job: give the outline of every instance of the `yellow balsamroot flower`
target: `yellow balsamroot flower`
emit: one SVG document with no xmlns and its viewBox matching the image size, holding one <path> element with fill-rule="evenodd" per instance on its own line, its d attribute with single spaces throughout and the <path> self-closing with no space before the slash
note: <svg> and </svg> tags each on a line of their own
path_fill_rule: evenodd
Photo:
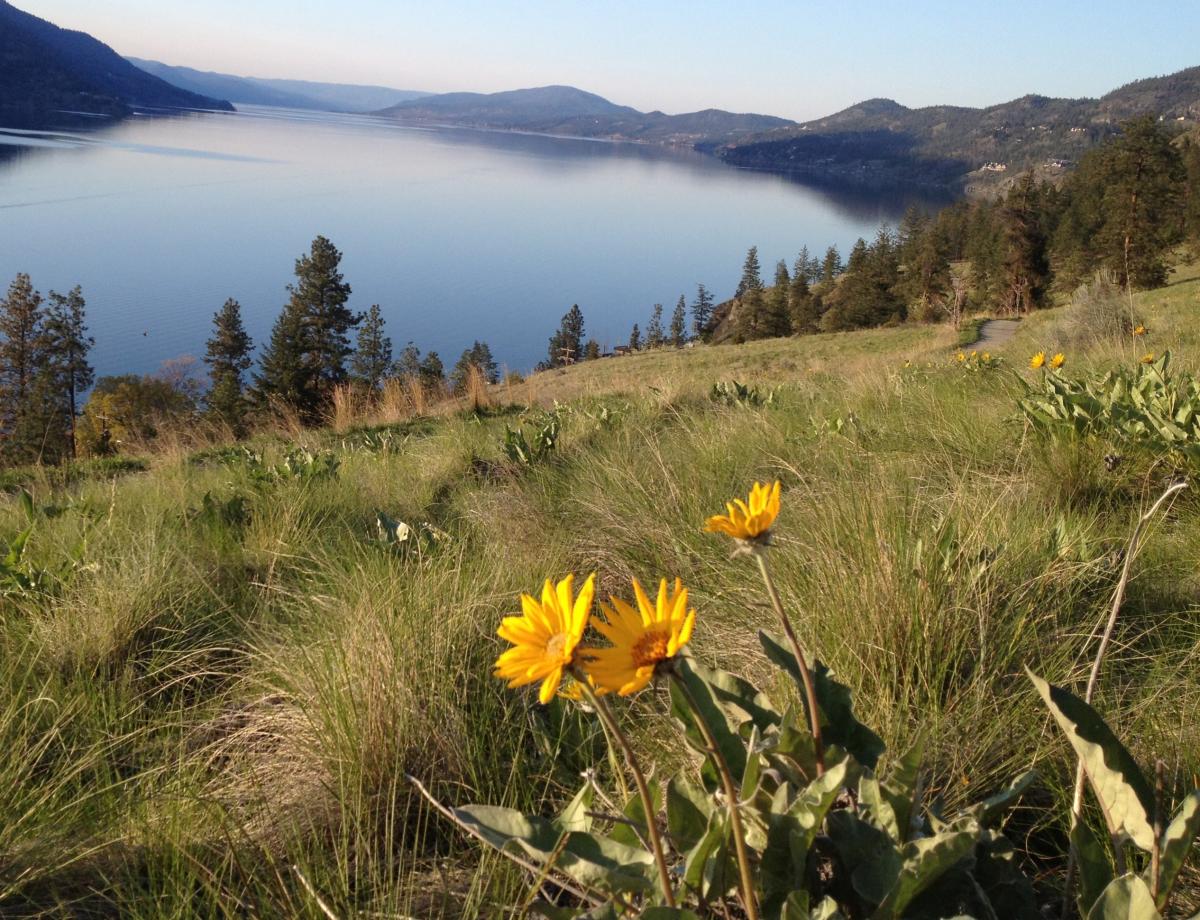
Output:
<svg viewBox="0 0 1200 920">
<path fill-rule="evenodd" d="M 1062 367 L 1065 362 L 1065 357 L 1063 353 L 1057 353 L 1049 360 L 1050 367 L 1053 369 L 1058 369 Z"/>
<path fill-rule="evenodd" d="M 1030 360 L 1029 365 L 1031 369 L 1039 369 L 1043 367 L 1046 361 L 1045 352 L 1039 351 Z"/>
<path fill-rule="evenodd" d="M 956 356 L 956 360 L 960 363 L 965 362 L 966 358 L 965 353 L 960 351 Z"/>
<path fill-rule="evenodd" d="M 494 676 L 508 680 L 510 687 L 518 687 L 540 681 L 539 702 L 546 705 L 554 697 L 562 680 L 564 671 L 576 662 L 576 650 L 588 623 L 594 594 L 594 574 L 588 577 L 577 596 L 573 595 L 574 575 L 568 575 L 554 586 L 548 578 L 545 582 L 540 601 L 527 594 L 521 594 L 522 615 L 504 617 L 497 634 L 514 645 L 500 655 L 495 664 Z"/>
<path fill-rule="evenodd" d="M 661 581 L 656 601 L 652 603 L 636 578 L 633 583 L 637 608 L 614 596 L 611 606 L 600 604 L 606 618 L 594 617 L 591 624 L 611 643 L 611 647 L 589 649 L 585 661 L 588 678 L 603 692 L 614 692 L 622 696 L 632 695 L 649 684 L 660 664 L 673 658 L 690 639 L 693 631 L 695 612 L 687 607 L 688 593 L 678 578 L 669 592 L 666 578 Z"/>
<path fill-rule="evenodd" d="M 1146 328 L 1143 324 L 1138 324 L 1133 331 L 1133 335 L 1138 336 L 1142 336 L 1146 335 L 1148 330 Z"/>
<path fill-rule="evenodd" d="M 991 357 L 989 352 L 984 352 L 981 359 L 985 362 L 990 362 Z"/>
<path fill-rule="evenodd" d="M 723 533 L 737 540 L 751 542 L 763 542 L 780 510 L 780 482 L 776 481 L 770 486 L 756 482 L 749 495 L 747 503 L 738 498 L 727 504 L 727 515 L 711 516 L 706 520 L 705 531 Z"/>
<path fill-rule="evenodd" d="M 1155 359 L 1155 355 L 1152 351 L 1143 355 L 1140 360 L 1142 364 L 1152 364 Z"/>
</svg>

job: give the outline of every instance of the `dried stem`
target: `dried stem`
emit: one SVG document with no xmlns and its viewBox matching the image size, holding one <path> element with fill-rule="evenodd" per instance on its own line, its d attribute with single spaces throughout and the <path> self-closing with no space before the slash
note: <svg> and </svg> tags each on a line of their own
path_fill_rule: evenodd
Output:
<svg viewBox="0 0 1200 920">
<path fill-rule="evenodd" d="M 1084 701 L 1090 705 L 1097 687 L 1104 658 L 1116 626 L 1120 610 L 1123 604 L 1133 562 L 1140 549 L 1140 540 L 1144 528 L 1168 499 L 1188 486 L 1186 482 L 1176 482 L 1167 488 L 1149 509 L 1141 515 L 1136 524 L 1127 546 L 1121 573 L 1085 690 Z M 1084 761 L 1080 759 L 1077 766 L 1071 814 L 1071 830 L 1081 821 L 1085 779 Z M 1069 851 L 1065 878 L 1062 916 L 1067 918 L 1071 901 L 1070 891 L 1072 887 L 1077 856 L 1076 850 L 1073 845 Z M 1119 861 L 1123 856 L 1118 845 L 1115 855 Z"/>
<path fill-rule="evenodd" d="M 644 775 L 632 747 L 603 698 L 597 695 L 588 683 L 586 677 L 582 677 L 578 684 L 606 727 L 610 737 L 617 742 L 633 775 L 643 807 L 646 824 L 646 830 L 657 867 L 664 900 L 668 907 L 675 907 L 676 903 L 665 858 L 661 837 L 656 820 L 656 810 Z"/>
<path fill-rule="evenodd" d="M 682 694 L 693 714 L 718 771 L 727 801 L 740 876 L 740 885 L 744 906 L 748 920 L 758 920 L 759 916 L 752 873 L 740 814 L 738 809 L 739 795 L 727 762 L 718 746 L 712 731 L 684 680 L 672 669 L 671 678 Z"/>
<path fill-rule="evenodd" d="M 824 750 L 820 722 L 820 712 L 817 702 L 814 682 L 804 654 L 793 629 L 773 580 L 764 549 L 759 547 L 754 553 L 769 597 L 794 655 L 801 678 L 801 690 L 805 694 L 814 744 L 817 776 L 821 776 L 825 773 Z"/>
</svg>

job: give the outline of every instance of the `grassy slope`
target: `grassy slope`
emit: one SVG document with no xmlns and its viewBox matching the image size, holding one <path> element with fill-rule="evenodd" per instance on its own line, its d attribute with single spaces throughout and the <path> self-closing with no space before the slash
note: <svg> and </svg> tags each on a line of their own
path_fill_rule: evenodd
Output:
<svg viewBox="0 0 1200 920">
<path fill-rule="evenodd" d="M 0 598 L 0 748 L 0 914 L 58 908 L 126 916 L 319 915 L 290 867 L 294 864 L 342 917 L 366 910 L 422 916 L 482 914 L 513 879 L 421 809 L 405 789 L 404 771 L 425 777 L 445 801 L 485 800 L 530 806 L 571 786 L 597 750 L 575 713 L 533 707 L 489 676 L 498 619 L 548 575 L 597 569 L 603 591 L 624 591 L 628 577 L 682 576 L 699 612 L 695 652 L 738 672 L 764 676 L 751 627 L 769 622 L 748 565 L 699 525 L 755 478 L 782 477 L 787 491 L 774 564 L 803 638 L 854 688 L 863 718 L 901 747 L 923 728 L 930 734 L 933 783 L 950 798 L 989 791 L 1035 762 L 1046 774 L 1041 790 L 1016 818 L 1033 857 L 1049 848 L 1047 802 L 1060 801 L 1068 767 L 1060 741 L 1021 673 L 1026 664 L 1057 682 L 1081 682 L 1088 634 L 1112 591 L 1115 553 L 1159 475 L 1132 464 L 1105 475 L 1100 444 L 1049 450 L 1013 421 L 1017 385 L 1010 372 L 967 374 L 947 362 L 948 331 L 904 328 L 613 359 L 536 377 L 506 394 L 514 400 L 567 404 L 557 456 L 529 470 L 505 462 L 500 441 L 512 412 L 411 423 L 394 453 L 347 448 L 328 432 L 307 435 L 310 446 L 337 448 L 342 464 L 336 479 L 255 486 L 246 466 L 161 457 L 151 474 L 78 484 L 52 498 L 65 512 L 39 517 L 27 553 L 36 564 L 63 572 L 83 533 L 87 543 L 60 587 L 45 595 Z M 1200 771 L 1198 581 L 1200 498 L 1186 496 L 1154 531 L 1138 566 L 1100 703 L 1136 753 L 1161 755 L 1184 778 Z M 1169 346 L 1195 367 L 1200 283 L 1195 277 L 1138 299 L 1155 350 Z M 1102 343 L 1083 353 L 1060 310 L 1032 317 L 1004 353 L 1018 369 L 1031 351 L 1063 348 L 1073 366 L 1136 359 L 1133 344 Z M 453 544 L 424 558 L 401 558 L 373 540 L 376 509 L 411 522 L 429 520 L 453 534 Z M 733 378 L 783 387 L 771 407 L 721 407 L 706 397 L 713 381 Z M 630 707 L 662 772 L 681 755 L 650 744 L 665 704 L 648 693 Z M 205 497 L 246 496 L 249 521 L 238 525 L 196 513 Z M 0 508 L 0 543 L 25 527 L 24 512 L 14 502 Z"/>
</svg>

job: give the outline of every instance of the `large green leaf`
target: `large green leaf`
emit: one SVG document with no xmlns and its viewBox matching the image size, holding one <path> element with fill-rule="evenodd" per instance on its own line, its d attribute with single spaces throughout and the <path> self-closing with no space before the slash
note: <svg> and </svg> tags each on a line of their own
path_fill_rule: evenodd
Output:
<svg viewBox="0 0 1200 920">
<path fill-rule="evenodd" d="M 1094 709 L 1082 700 L 1062 688 L 1054 687 L 1027 669 L 1027 673 L 1083 763 L 1091 785 L 1102 807 L 1113 833 L 1125 833 L 1140 848 L 1150 852 L 1154 845 L 1154 832 L 1148 817 L 1153 811 L 1153 794 L 1135 761 Z"/>
<path fill-rule="evenodd" d="M 613 840 L 634 847 L 644 847 L 645 831 L 651 820 L 657 820 L 657 814 L 661 810 L 663 793 L 662 785 L 647 778 L 651 800 L 655 813 L 648 820 L 640 795 L 631 795 L 621 815 L 631 824 L 616 823 L 609 833 Z"/>
<path fill-rule="evenodd" d="M 592 819 L 587 813 L 592 809 L 594 798 L 594 788 L 591 782 L 586 782 L 554 822 L 561 831 L 590 831 L 592 827 Z"/>
<path fill-rule="evenodd" d="M 1087 915 L 1087 920 L 1161 920 L 1161 916 L 1155 905 L 1150 889 L 1140 877 L 1132 874 L 1126 874 L 1116 879 L 1106 887 Z"/>
<path fill-rule="evenodd" d="M 699 713 L 693 712 L 684 693 L 675 682 L 671 683 L 672 713 L 684 728 L 687 740 L 698 751 L 708 754 L 708 746 L 695 719 L 702 718 L 714 737 L 717 749 L 724 759 L 734 777 L 742 777 L 746 768 L 746 749 L 738 733 L 740 721 L 730 719 L 724 706 L 715 696 L 711 686 L 701 675 L 695 663 L 684 657 L 676 660 L 676 672 Z M 702 773 L 711 790 L 720 785 L 710 764 Z"/>
<path fill-rule="evenodd" d="M 901 851 L 902 865 L 893 885 L 873 915 L 874 920 L 890 920 L 901 917 L 905 909 L 913 899 L 936 883 L 940 877 L 958 863 L 971 854 L 979 835 L 977 831 L 959 831 L 939 834 L 935 836 L 912 841 L 904 845 Z"/>
<path fill-rule="evenodd" d="M 652 855 L 639 848 L 630 847 L 601 836 L 580 832 L 562 832 L 551 821 L 497 806 L 471 805 L 453 809 L 456 818 L 500 850 L 515 846 L 543 864 L 554 855 L 556 868 L 587 886 L 604 890 L 633 891 L 648 891 L 653 888 Z"/>
<path fill-rule="evenodd" d="M 668 831 L 675 847 L 681 852 L 689 851 L 699 843 L 706 833 L 713 811 L 713 807 L 709 796 L 684 776 L 678 775 L 669 780 L 666 790 L 666 810 Z"/>
<path fill-rule="evenodd" d="M 858 817 L 850 809 L 830 811 L 826 820 L 826 828 L 843 866 L 849 871 L 851 884 L 856 892 L 871 905 L 880 904 L 894 886 L 903 866 L 903 859 L 894 842 L 885 832 Z"/>
<path fill-rule="evenodd" d="M 916 800 L 920 770 L 925 750 L 925 736 L 921 735 L 903 756 L 889 765 L 888 773 L 879 785 L 880 795 L 889 807 L 895 822 L 894 835 L 899 842 L 907 841 L 912 835 L 914 810 L 919 804 Z"/>
<path fill-rule="evenodd" d="M 849 688 L 834 679 L 825 665 L 815 660 L 809 665 L 818 706 L 821 711 L 823 740 L 827 746 L 834 745 L 842 747 L 866 767 L 874 769 L 879 758 L 886 749 L 884 742 L 877 734 L 857 720 L 853 713 L 852 694 Z M 759 630 L 759 639 L 769 659 L 784 669 L 799 683 L 802 677 L 793 653 L 768 632 Z M 807 708 L 805 694 L 801 692 L 801 698 Z"/>
<path fill-rule="evenodd" d="M 1187 796 L 1169 826 L 1165 829 L 1160 845 L 1160 855 L 1158 885 L 1158 909 L 1164 910 L 1187 856 L 1195 852 L 1194 843 L 1200 831 L 1200 789 Z"/>
<path fill-rule="evenodd" d="M 768 817 L 767 845 L 762 854 L 761 866 L 764 894 L 772 900 L 803 884 L 810 851 L 825 818 L 842 788 L 847 770 L 846 762 L 833 765 L 822 777 L 814 781 L 789 803 L 786 799 L 788 786 L 781 787 Z"/>
</svg>

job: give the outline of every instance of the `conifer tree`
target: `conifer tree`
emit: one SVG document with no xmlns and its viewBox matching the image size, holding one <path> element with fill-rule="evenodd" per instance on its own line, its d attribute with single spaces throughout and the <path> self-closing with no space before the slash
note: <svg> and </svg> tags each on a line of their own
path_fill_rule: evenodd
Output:
<svg viewBox="0 0 1200 920">
<path fill-rule="evenodd" d="M 589 339 L 584 347 L 583 354 L 584 360 L 595 360 L 601 357 L 601 349 L 599 343 L 594 339 Z"/>
<path fill-rule="evenodd" d="M 764 286 L 761 277 L 761 272 L 756 245 L 752 246 L 748 251 L 744 261 L 742 275 L 735 293 L 735 298 L 740 298 L 750 291 L 762 291 Z"/>
<path fill-rule="evenodd" d="M 443 363 L 436 351 L 429 351 L 421 363 L 418 377 L 421 383 L 425 388 L 436 392 L 442 389 L 445 383 L 445 372 Z"/>
<path fill-rule="evenodd" d="M 647 326 L 645 340 L 646 348 L 654 348 L 661 347 L 665 341 L 665 334 L 663 324 L 663 306 L 660 302 L 653 305 L 651 318 Z"/>
<path fill-rule="evenodd" d="M 831 284 L 843 270 L 843 263 L 839 252 L 836 246 L 831 246 L 827 249 L 821 264 L 821 272 L 820 281 L 824 284 Z"/>
<path fill-rule="evenodd" d="M 421 353 L 412 341 L 409 341 L 391 369 L 391 375 L 400 378 L 419 378 L 421 371 Z"/>
<path fill-rule="evenodd" d="M 243 389 L 243 374 L 251 365 L 252 340 L 244 328 L 239 301 L 230 298 L 214 316 L 212 337 L 208 340 L 204 360 L 209 367 L 211 385 L 206 398 L 208 412 L 228 424 L 238 437 L 244 433 L 246 401 Z"/>
<path fill-rule="evenodd" d="M 255 378 L 260 400 L 281 399 L 294 407 L 305 421 L 313 422 L 317 420 L 334 387 L 347 379 L 345 361 L 352 351 L 348 333 L 362 320 L 345 306 L 352 291 L 340 272 L 341 254 L 327 238 L 318 235 L 312 242 L 309 252 L 295 262 L 295 282 L 287 286 L 291 297 L 273 328 L 271 339 L 262 357 L 260 374 Z"/>
<path fill-rule="evenodd" d="M 86 303 L 80 287 L 76 285 L 65 296 L 51 290 L 44 328 L 46 342 L 47 368 L 53 379 L 53 390 L 66 424 L 64 453 L 73 459 L 77 453 L 75 429 L 79 410 L 79 395 L 94 383 L 94 371 L 88 360 L 89 353 L 94 344 L 94 338 L 88 335 L 86 320 Z"/>
<path fill-rule="evenodd" d="M 562 317 L 559 329 L 550 338 L 548 348 L 548 367 L 557 367 L 575 362 L 581 358 L 584 336 L 584 317 L 577 303 Z"/>
<path fill-rule="evenodd" d="M 29 274 L 19 273 L 11 284 L 6 295 L 0 302 L 0 451 L 8 461 L 21 462 L 36 459 L 40 454 L 40 446 L 29 429 L 34 381 L 42 362 L 44 345 L 43 327 L 45 319 L 42 295 L 34 289 Z"/>
<path fill-rule="evenodd" d="M 712 318 L 714 299 L 704 284 L 700 283 L 697 287 L 697 293 L 696 298 L 692 305 L 692 331 L 695 338 L 706 342 L 710 334 L 709 327 Z"/>
<path fill-rule="evenodd" d="M 373 304 L 364 316 L 358 330 L 355 350 L 350 359 L 350 376 L 355 382 L 371 391 L 378 390 L 388 375 L 393 363 L 392 341 L 385 333 L 385 323 L 379 304 Z"/>
<path fill-rule="evenodd" d="M 632 329 L 629 341 L 629 348 L 634 351 L 640 350 L 642 346 L 642 340 L 639 326 L 636 322 L 632 328 Z"/>
<path fill-rule="evenodd" d="M 783 337 L 791 334 L 791 322 L 789 306 L 791 279 L 786 264 L 783 260 L 779 260 L 776 267 L 774 285 L 769 293 L 764 296 L 764 306 L 760 336 L 765 337 Z"/>
<path fill-rule="evenodd" d="M 789 291 L 789 311 L 791 322 L 792 334 L 810 334 L 819 331 L 819 323 L 820 317 L 819 302 L 811 290 L 807 275 L 802 273 L 795 275 L 792 279 Z"/>
<path fill-rule="evenodd" d="M 683 347 L 687 341 L 687 307 L 685 297 L 681 294 L 673 312 L 669 329 L 671 343 L 676 347 Z"/>
<path fill-rule="evenodd" d="M 451 372 L 449 382 L 452 390 L 456 395 L 465 392 L 471 369 L 476 369 L 490 385 L 499 381 L 498 367 L 487 344 L 476 340 L 469 349 L 464 350 Z"/>
<path fill-rule="evenodd" d="M 1012 314 L 1027 313 L 1039 304 L 1048 280 L 1045 239 L 1031 200 L 1034 193 L 1032 172 L 1028 172 L 1008 196 L 999 213 L 1004 240 L 1002 301 L 1005 311 Z"/>
</svg>

